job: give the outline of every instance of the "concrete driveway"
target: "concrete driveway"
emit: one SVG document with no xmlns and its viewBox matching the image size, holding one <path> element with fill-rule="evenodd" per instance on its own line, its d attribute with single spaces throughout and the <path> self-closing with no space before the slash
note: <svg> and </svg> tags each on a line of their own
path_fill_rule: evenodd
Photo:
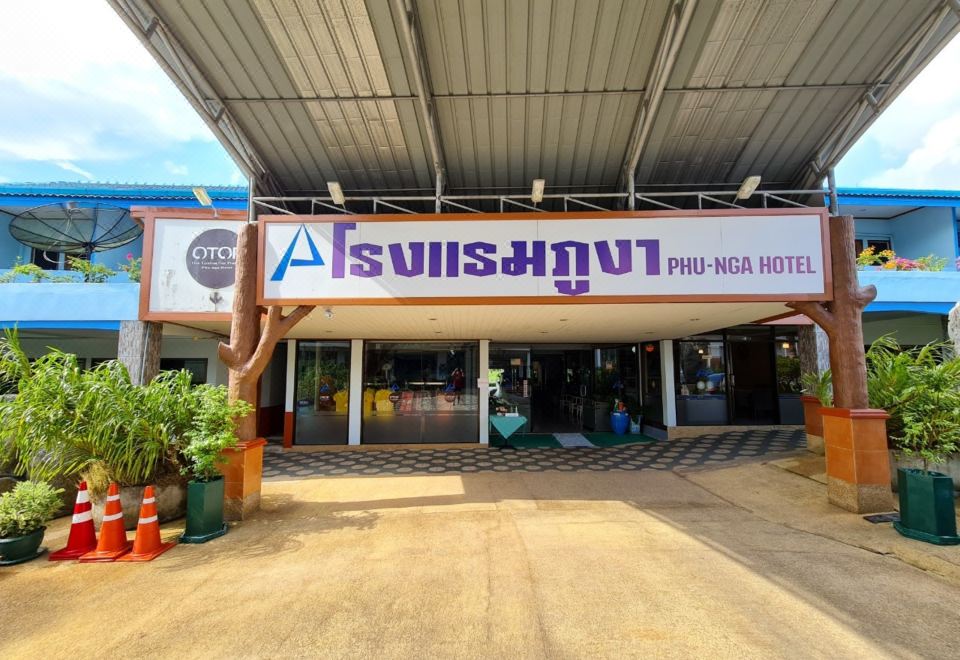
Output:
<svg viewBox="0 0 960 660">
<path fill-rule="evenodd" d="M 202 546 L 179 546 L 150 564 L 77 565 L 40 561 L 0 570 L 0 657 L 472 657 L 864 657 L 955 656 L 960 588 L 895 559 L 765 520 L 669 470 L 536 472 L 522 471 L 404 476 L 352 476 L 266 482 L 262 511 L 218 540 Z M 60 546 L 67 530 L 60 520 L 48 534 L 48 546 Z"/>
</svg>

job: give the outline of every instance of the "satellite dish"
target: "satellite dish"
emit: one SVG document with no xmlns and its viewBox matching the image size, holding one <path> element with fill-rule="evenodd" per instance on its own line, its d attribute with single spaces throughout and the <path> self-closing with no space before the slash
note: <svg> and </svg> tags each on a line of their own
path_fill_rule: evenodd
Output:
<svg viewBox="0 0 960 660">
<path fill-rule="evenodd" d="M 94 252 L 100 252 L 120 247 L 133 241 L 143 233 L 142 227 L 133 220 L 128 209 L 94 202 L 72 201 L 63 203 L 48 204 L 17 213 L 6 211 L 1 212 L 11 217 L 9 228 L 10 234 L 19 242 L 30 247 L 45 251 L 88 256 Z"/>
</svg>

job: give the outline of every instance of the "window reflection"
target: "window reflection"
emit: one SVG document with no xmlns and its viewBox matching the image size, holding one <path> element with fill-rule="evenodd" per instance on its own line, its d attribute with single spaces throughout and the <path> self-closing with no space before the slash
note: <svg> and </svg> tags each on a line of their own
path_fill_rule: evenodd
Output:
<svg viewBox="0 0 960 660">
<path fill-rule="evenodd" d="M 350 367 L 350 342 L 333 342 L 299 341 L 297 345 L 296 392 L 296 418 L 294 440 L 296 444 L 346 444 L 348 431 L 349 383 Z"/>
<path fill-rule="evenodd" d="M 370 342 L 365 345 L 364 359 L 363 421 L 362 443 L 430 443 L 477 442 L 479 428 L 479 394 L 477 390 L 478 349 L 476 343 L 414 343 Z"/>
</svg>

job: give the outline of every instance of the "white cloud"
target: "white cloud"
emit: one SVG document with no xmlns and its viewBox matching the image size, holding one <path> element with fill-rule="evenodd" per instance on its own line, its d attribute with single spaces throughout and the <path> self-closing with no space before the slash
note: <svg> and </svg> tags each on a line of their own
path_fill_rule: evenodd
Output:
<svg viewBox="0 0 960 660">
<path fill-rule="evenodd" d="M 933 124 L 927 131 L 921 145 L 911 151 L 900 166 L 888 169 L 876 175 L 864 179 L 864 184 L 871 187 L 944 189 L 960 189 L 960 113 L 956 113 Z"/>
<path fill-rule="evenodd" d="M 35 0 L 5 3 L 0 28 L 0 85 L 5 93 L 0 109 L 0 154 L 23 160 L 64 161 L 115 160 L 134 157 L 159 145 L 197 140 L 212 141 L 212 134 L 145 49 L 106 2 L 67 0 Z"/>
<path fill-rule="evenodd" d="M 960 66 L 960 38 L 956 36 L 881 115 L 845 158 L 839 169 L 844 169 L 844 180 L 851 184 L 865 186 L 929 189 L 933 188 L 960 189 L 960 85 L 955 84 Z"/>
<path fill-rule="evenodd" d="M 75 173 L 91 181 L 95 179 L 94 175 L 87 171 L 68 161 L 58 161 L 53 164 L 67 171 Z"/>
<path fill-rule="evenodd" d="M 231 173 L 229 184 L 235 186 L 242 185 L 246 185 L 248 181 L 245 175 L 238 169 Z"/>
<path fill-rule="evenodd" d="M 164 168 L 170 173 L 177 176 L 187 176 L 189 172 L 189 168 L 184 164 L 178 164 L 168 160 L 164 162 Z"/>
<path fill-rule="evenodd" d="M 0 175 L 0 183 L 7 183 L 11 181 L 9 178 L 4 176 Z"/>
</svg>

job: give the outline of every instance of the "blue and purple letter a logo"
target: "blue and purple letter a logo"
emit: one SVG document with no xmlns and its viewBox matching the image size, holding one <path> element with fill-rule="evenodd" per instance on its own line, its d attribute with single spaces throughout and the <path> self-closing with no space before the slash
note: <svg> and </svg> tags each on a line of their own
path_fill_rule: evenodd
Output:
<svg viewBox="0 0 960 660">
<path fill-rule="evenodd" d="M 321 266 L 325 263 L 321 257 L 317 248 L 305 225 L 301 224 L 271 277 L 271 281 L 282 281 L 286 273 L 288 267 L 313 266 Z M 305 237 L 310 254 L 310 258 L 292 258 L 301 235 Z"/>
</svg>

